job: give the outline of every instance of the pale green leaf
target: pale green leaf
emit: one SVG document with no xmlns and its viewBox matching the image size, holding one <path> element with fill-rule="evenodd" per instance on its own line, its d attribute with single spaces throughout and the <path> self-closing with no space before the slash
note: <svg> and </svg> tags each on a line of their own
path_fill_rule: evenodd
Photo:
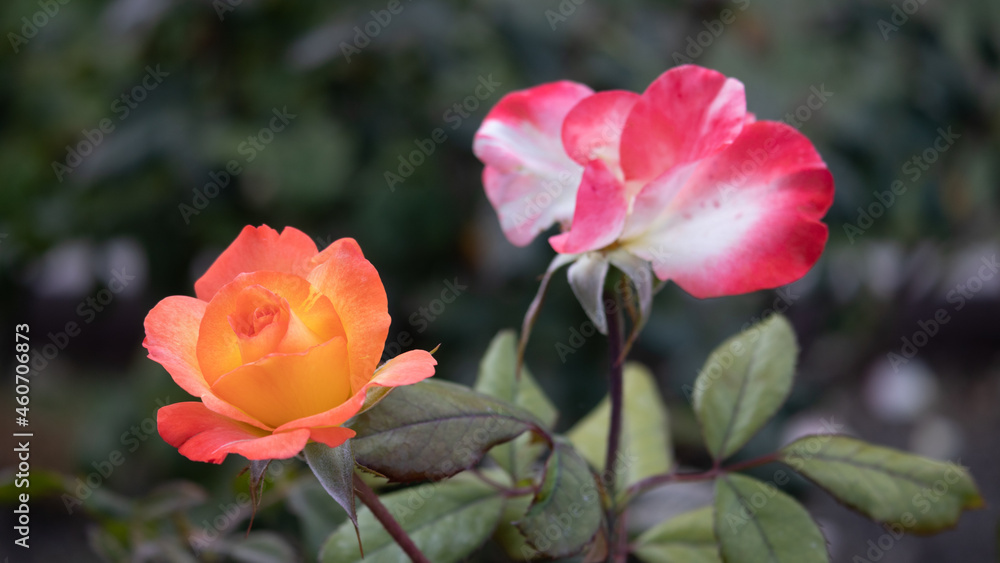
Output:
<svg viewBox="0 0 1000 563">
<path fill-rule="evenodd" d="M 723 560 L 732 563 L 828 563 L 829 556 L 825 539 L 810 515 L 799 503 L 772 484 L 762 482 L 737 473 L 717 478 L 714 510 L 715 528 Z"/>
<path fill-rule="evenodd" d="M 544 555 L 552 558 L 567 557 L 580 552 L 594 537 L 602 523 L 603 510 L 596 480 L 587 463 L 568 442 L 557 439 L 546 465 L 544 477 L 527 513 L 516 525 L 532 547 Z"/>
<path fill-rule="evenodd" d="M 709 453 L 717 460 L 725 459 L 740 449 L 776 413 L 787 398 L 792 385 L 798 348 L 792 327 L 784 317 L 776 315 L 727 340 L 713 351 L 696 379 L 693 396 L 695 412 L 698 418 Z"/>
<path fill-rule="evenodd" d="M 380 499 L 422 552 L 434 563 L 451 563 L 463 560 L 485 542 L 496 528 L 504 509 L 505 502 L 498 490 L 473 478 L 462 475 L 449 480 L 421 485 L 380 496 Z M 368 509 L 364 507 L 359 511 L 358 520 L 364 551 L 363 560 L 359 551 L 353 528 L 347 523 L 340 526 L 327 540 L 321 553 L 320 562 L 327 563 L 394 563 L 409 561 L 402 550 Z"/>
<path fill-rule="evenodd" d="M 897 526 L 907 532 L 930 533 L 954 526 L 963 510 L 980 508 L 985 505 L 973 480 L 965 468 L 956 464 L 932 460 L 911 454 L 870 444 L 850 437 L 833 435 L 816 435 L 802 438 L 782 449 L 780 453 L 782 461 L 820 486 L 846 505 L 877 521 Z"/>
<path fill-rule="evenodd" d="M 647 368 L 637 363 L 627 363 L 623 370 L 623 427 L 618 458 L 611 469 L 615 474 L 619 491 L 649 476 L 668 472 L 673 464 L 668 415 L 652 374 Z M 604 470 L 610 419 L 610 401 L 606 396 L 599 405 L 568 432 L 567 436 L 580 453 L 595 467 Z"/>
<path fill-rule="evenodd" d="M 703 508 L 680 514 L 661 523 L 648 530 L 638 537 L 634 543 L 633 552 L 638 558 L 647 563 L 721 563 L 717 542 L 715 537 L 713 511 L 711 505 Z"/>
<path fill-rule="evenodd" d="M 516 373 L 517 351 L 517 334 L 512 330 L 503 330 L 495 336 L 481 362 L 475 390 L 498 398 L 520 407 L 536 416 L 546 428 L 551 429 L 554 425 L 558 416 L 557 410 L 539 386 L 526 367 L 522 368 L 519 379 Z M 508 443 L 497 445 L 490 452 L 490 456 L 516 480 L 526 476 L 529 467 L 545 450 L 545 445 L 533 442 L 531 434 L 525 434 Z"/>
</svg>

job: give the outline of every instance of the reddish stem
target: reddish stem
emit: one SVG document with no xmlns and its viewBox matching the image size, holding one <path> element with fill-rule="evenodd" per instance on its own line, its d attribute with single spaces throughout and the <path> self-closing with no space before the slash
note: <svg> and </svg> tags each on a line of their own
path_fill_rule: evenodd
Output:
<svg viewBox="0 0 1000 563">
<path fill-rule="evenodd" d="M 430 563 L 429 559 L 423 554 L 399 523 L 395 519 L 376 494 L 356 473 L 353 480 L 355 490 L 359 499 L 365 504 L 411 560 L 415 563 Z"/>
</svg>

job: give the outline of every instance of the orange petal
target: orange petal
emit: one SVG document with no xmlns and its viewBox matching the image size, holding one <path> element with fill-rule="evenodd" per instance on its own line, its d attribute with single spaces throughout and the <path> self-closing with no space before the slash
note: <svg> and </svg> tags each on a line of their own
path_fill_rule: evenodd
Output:
<svg viewBox="0 0 1000 563">
<path fill-rule="evenodd" d="M 316 428 L 310 429 L 310 437 L 313 441 L 325 444 L 330 447 L 337 447 L 341 445 L 349 439 L 355 436 L 356 433 L 351 429 L 343 427 L 330 427 L 326 428 Z M 293 430 L 290 432 L 299 432 L 302 430 Z"/>
<path fill-rule="evenodd" d="M 286 302 L 291 311 L 284 339 L 288 339 L 288 346 L 284 341 L 273 351 L 292 352 L 302 352 L 318 342 L 325 342 L 337 336 L 344 336 L 345 332 L 335 308 L 328 298 L 314 288 L 303 278 L 287 273 L 263 271 L 243 274 L 217 292 L 207 307 L 201 324 L 197 350 L 198 361 L 206 382 L 211 385 L 223 375 L 249 362 L 241 353 L 240 340 L 230 320 L 232 314 L 250 315 L 248 303 L 258 303 L 244 295 L 249 292 L 257 296 L 263 295 L 261 288 Z"/>
<path fill-rule="evenodd" d="M 276 351 L 287 333 L 291 312 L 287 302 L 262 286 L 256 285 L 247 287 L 239 293 L 236 299 L 236 309 L 228 314 L 229 325 L 236 335 L 242 363 L 253 362 L 272 352 Z"/>
<path fill-rule="evenodd" d="M 235 407 L 215 397 L 208 386 L 199 367 L 196 350 L 200 324 L 206 308 L 205 302 L 187 296 L 172 296 L 163 300 L 152 309 L 145 319 L 146 337 L 143 344 L 148 350 L 150 358 L 164 366 L 178 385 L 191 395 L 201 398 L 209 409 L 224 416 L 262 428 L 266 426 Z"/>
<path fill-rule="evenodd" d="M 240 273 L 264 270 L 282 272 L 304 276 L 309 272 L 309 259 L 317 254 L 317 247 L 309 236 L 295 228 L 287 227 L 280 234 L 265 224 L 260 227 L 246 226 L 235 240 L 216 260 L 201 278 L 195 283 L 196 296 L 201 300 L 208 301 L 224 286 L 236 278 Z"/>
<path fill-rule="evenodd" d="M 146 337 L 142 344 L 148 351 L 148 357 L 162 365 L 181 388 L 192 395 L 199 396 L 209 388 L 199 368 L 197 356 L 197 345 L 200 325 L 206 309 L 206 303 L 195 298 L 183 296 L 171 296 L 160 301 L 147 315 L 144 322 Z"/>
<path fill-rule="evenodd" d="M 347 343 L 343 337 L 337 337 L 303 353 L 295 354 L 272 354 L 254 363 L 241 366 L 219 378 L 212 386 L 213 392 L 219 397 L 240 408 L 250 415 L 273 427 L 326 411 L 346 401 L 350 396 Z"/>
<path fill-rule="evenodd" d="M 430 377 L 434 374 L 436 362 L 431 354 L 422 350 L 413 350 L 399 355 L 387 362 L 378 369 L 371 381 L 344 403 L 323 413 L 286 423 L 276 428 L 275 432 L 304 428 L 339 426 L 358 413 L 364 403 L 367 391 L 371 386 L 394 387 L 412 384 Z"/>
<path fill-rule="evenodd" d="M 166 406 L 158 410 L 157 419 L 159 433 L 166 442 L 177 448 L 181 454 L 194 461 L 221 463 L 229 453 L 239 454 L 251 460 L 286 459 L 297 455 L 309 440 L 310 433 L 306 430 L 272 434 L 249 425 L 238 422 L 208 410 L 203 404 L 195 402 L 183 402 Z"/>
<path fill-rule="evenodd" d="M 364 256 L 356 241 L 348 237 L 334 242 L 313 260 L 318 265 L 308 276 L 308 280 L 331 300 L 342 322 L 347 335 L 350 358 L 351 388 L 355 394 L 370 380 L 380 359 L 388 333 L 390 321 L 385 290 L 375 268 Z"/>
</svg>

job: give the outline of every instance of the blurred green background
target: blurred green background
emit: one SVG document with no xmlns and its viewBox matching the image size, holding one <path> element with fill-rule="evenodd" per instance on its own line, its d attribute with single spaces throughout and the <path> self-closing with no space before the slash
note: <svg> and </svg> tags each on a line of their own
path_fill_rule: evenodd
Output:
<svg viewBox="0 0 1000 563">
<path fill-rule="evenodd" d="M 827 217 L 831 238 L 820 264 L 804 279 L 786 290 L 699 302 L 672 285 L 658 295 L 652 319 L 631 356 L 653 367 L 672 412 L 681 463 L 704 467 L 685 392 L 711 348 L 777 303 L 785 303 L 803 347 L 798 382 L 788 407 L 747 450 L 753 456 L 831 421 L 866 439 L 970 466 L 991 508 L 964 515 L 957 529 L 934 537 L 895 539 L 881 562 L 996 561 L 1000 496 L 1000 353 L 1000 276 L 978 277 L 1000 244 L 1000 3 L 993 1 L 651 1 L 543 0 L 539 2 L 403 0 L 391 15 L 388 2 L 346 3 L 210 0 L 14 0 L 0 6 L 0 174 L 0 329 L 10 343 L 15 323 L 30 323 L 35 349 L 50 342 L 59 347 L 31 383 L 32 549 L 11 547 L 11 505 L 3 505 L 2 554 L 25 561 L 149 560 L 186 560 L 171 540 L 184 525 L 170 514 L 186 509 L 194 526 L 213 527 L 247 488 L 235 455 L 221 467 L 187 461 L 151 430 L 157 404 L 187 399 L 160 366 L 144 358 L 142 319 L 159 298 L 193 292 L 193 282 L 245 224 L 298 227 L 324 245 L 343 236 L 355 237 L 383 277 L 393 317 L 390 341 L 428 349 L 440 343 L 438 376 L 470 384 L 487 343 L 500 328 L 517 327 L 552 253 L 543 237 L 524 250 L 506 242 L 480 184 L 481 166 L 471 152 L 472 136 L 489 108 L 506 92 L 558 79 L 640 91 L 664 70 L 684 61 L 712 67 L 745 83 L 749 109 L 762 119 L 788 119 L 814 142 L 836 179 L 836 202 Z M 559 354 L 557 343 L 571 346 L 586 320 L 561 274 L 553 284 L 528 350 L 528 364 L 562 411 L 560 429 L 567 428 L 597 403 L 605 391 L 606 343 L 597 335 L 571 354 Z M 295 463 L 280 472 L 251 537 L 282 560 L 310 560 L 337 515 Z M 885 530 L 842 509 L 813 487 L 795 488 L 821 523 L 836 562 L 864 556 Z M 634 520 L 651 519 L 707 499 L 702 488 L 652 494 Z M 67 475 L 74 490 L 117 452 L 123 460 L 70 515 L 57 490 Z M 444 137 L 402 183 L 386 182 L 390 174 L 440 127 Z M 236 539 L 218 542 L 218 557 L 240 559 L 246 510 L 220 525 Z M 11 501 L 12 454 L 5 448 L 3 500 Z M 943 308 L 949 320 L 925 339 L 917 334 Z M 233 160 L 239 169 L 221 189 L 207 188 Z M 13 433 L 13 384 L 0 390 Z M 451 304 L 435 303 L 450 284 L 465 287 Z M 0 352 L 0 364 L 12 379 L 12 349 Z M 941 130 L 959 135 L 934 147 Z M 907 359 L 904 338 L 918 342 Z M 80 332 L 60 335 L 72 321 Z"/>
</svg>

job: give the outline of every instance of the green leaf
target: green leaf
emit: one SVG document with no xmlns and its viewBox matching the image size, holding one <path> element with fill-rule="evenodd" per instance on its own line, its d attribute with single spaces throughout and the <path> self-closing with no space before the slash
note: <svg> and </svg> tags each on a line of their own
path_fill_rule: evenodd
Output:
<svg viewBox="0 0 1000 563">
<path fill-rule="evenodd" d="M 546 464 L 544 477 L 527 513 L 516 525 L 530 544 L 543 555 L 553 558 L 567 557 L 576 554 L 593 539 L 602 523 L 603 513 L 597 482 L 587 463 L 568 442 L 558 438 Z"/>
<path fill-rule="evenodd" d="M 650 476 L 668 472 L 673 464 L 668 415 L 651 372 L 639 363 L 628 363 L 623 368 L 623 428 L 618 459 L 613 469 L 619 490 Z M 610 401 L 606 396 L 597 407 L 568 432 L 567 436 L 580 453 L 595 467 L 604 470 L 610 419 Z"/>
<path fill-rule="evenodd" d="M 789 323 L 779 314 L 727 340 L 714 350 L 696 379 L 693 396 L 694 407 L 709 453 L 717 460 L 723 460 L 739 450 L 778 410 L 785 401 L 791 389 L 798 349 L 794 333 Z"/>
<path fill-rule="evenodd" d="M 306 445 L 304 451 L 306 461 L 327 493 L 344 509 L 352 523 L 357 527 L 357 518 L 353 480 L 355 463 L 350 439 L 334 449 L 322 443 L 313 442 Z"/>
<path fill-rule="evenodd" d="M 833 435 L 817 435 L 802 438 L 780 450 L 782 461 L 820 486 L 846 505 L 876 521 L 899 526 L 911 533 L 930 533 L 954 526 L 963 510 L 980 508 L 985 505 L 976 486 L 966 469 L 956 464 L 932 460 L 892 449 L 873 445 L 850 437 Z"/>
<path fill-rule="evenodd" d="M 756 563 L 828 563 L 829 557 L 825 539 L 810 515 L 799 503 L 772 484 L 763 482 L 738 474 L 730 474 L 716 479 L 714 512 L 715 528 L 724 561 Z"/>
<path fill-rule="evenodd" d="M 517 334 L 512 330 L 503 330 L 498 333 L 491 342 L 480 364 L 479 371 L 475 386 L 476 391 L 495 397 L 521 407 L 535 415 L 547 429 L 555 425 L 559 413 L 526 368 L 522 368 L 519 380 L 516 373 Z"/>
<path fill-rule="evenodd" d="M 703 508 L 683 513 L 667 520 L 648 530 L 637 538 L 634 544 L 633 551 L 638 558 L 647 563 L 721 563 L 714 528 L 713 510 L 710 505 Z"/>
<path fill-rule="evenodd" d="M 356 462 L 394 481 L 408 482 L 449 477 L 475 465 L 489 448 L 507 441 L 542 423 L 531 414 L 506 402 L 481 394 L 461 385 L 433 380 L 398 388 L 370 410 L 356 417 L 349 426 L 358 433 L 352 440 Z"/>
<path fill-rule="evenodd" d="M 495 336 L 481 362 L 474 390 L 503 400 L 520 407 L 536 416 L 546 429 L 554 427 L 559 413 L 527 369 L 523 367 L 519 379 L 516 374 L 517 350 L 517 336 L 513 330 L 503 330 Z M 490 456 L 516 480 L 526 476 L 532 463 L 541 456 L 545 449 L 543 444 L 532 442 L 533 435 L 525 434 L 508 443 L 495 446 L 490 452 Z"/>
<path fill-rule="evenodd" d="M 498 490 L 475 479 L 462 475 L 446 481 L 425 484 L 380 496 L 380 499 L 424 554 L 434 563 L 452 563 L 464 559 L 487 540 L 496 527 L 504 508 L 504 499 Z M 320 561 L 327 563 L 395 563 L 408 560 L 401 549 L 365 506 L 359 512 L 358 520 L 365 552 L 363 561 L 353 531 L 346 523 L 329 536 L 321 553 Z"/>
</svg>

